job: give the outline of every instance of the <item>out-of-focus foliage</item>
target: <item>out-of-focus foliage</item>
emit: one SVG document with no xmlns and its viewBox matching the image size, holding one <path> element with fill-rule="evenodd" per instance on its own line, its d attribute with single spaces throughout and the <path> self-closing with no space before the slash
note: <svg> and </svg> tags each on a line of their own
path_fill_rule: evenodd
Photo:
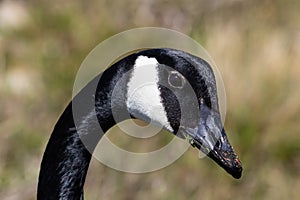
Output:
<svg viewBox="0 0 300 200">
<path fill-rule="evenodd" d="M 244 173 L 241 180 L 234 180 L 209 159 L 198 159 L 197 152 L 192 149 L 172 165 L 156 172 L 139 175 L 121 173 L 106 167 L 93 160 L 90 167 L 85 187 L 85 195 L 87 199 L 270 199 L 297 199 L 300 186 L 300 81 L 299 77 L 300 73 L 300 1 L 292 0 L 282 1 L 278 0 L 248 1 L 235 0 L 195 1 L 190 0 L 184 1 L 85 1 L 73 0 L 61 1 L 5 0 L 0 2 L 0 199 L 35 199 L 38 172 L 42 154 L 56 120 L 70 99 L 74 79 L 81 62 L 92 48 L 107 37 L 129 28 L 148 26 L 159 26 L 174 29 L 189 35 L 202 44 L 216 61 L 223 78 L 227 92 L 227 116 L 225 125 L 230 138 L 243 163 Z"/>
</svg>

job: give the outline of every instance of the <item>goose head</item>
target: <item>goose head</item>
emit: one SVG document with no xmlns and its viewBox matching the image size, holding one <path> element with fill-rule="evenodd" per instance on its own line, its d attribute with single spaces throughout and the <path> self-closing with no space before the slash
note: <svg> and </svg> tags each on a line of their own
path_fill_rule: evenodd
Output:
<svg viewBox="0 0 300 200">
<path fill-rule="evenodd" d="M 151 49 L 135 53 L 133 59 L 134 62 L 129 74 L 125 87 L 126 93 L 126 108 L 132 117 L 153 123 L 172 133 L 177 136 L 185 139 L 194 147 L 206 154 L 235 178 L 240 178 L 242 171 L 241 163 L 228 140 L 226 133 L 222 124 L 219 110 L 216 80 L 213 71 L 208 63 L 202 59 L 182 51 L 171 49 Z"/>
<path fill-rule="evenodd" d="M 218 102 L 217 88 L 214 74 L 209 64 L 202 59 L 182 51 L 171 49 L 150 49 L 129 55 L 114 64 L 87 84 L 73 99 L 68 105 L 58 120 L 51 135 L 42 160 L 38 188 L 37 199 L 83 199 L 83 186 L 91 158 L 91 154 L 104 133 L 116 124 L 129 118 L 137 118 L 157 125 L 179 137 L 186 139 L 191 145 L 206 154 L 235 178 L 240 178 L 242 171 L 241 163 L 230 145 L 221 121 Z M 99 124 L 102 130 L 98 130 Z"/>
</svg>

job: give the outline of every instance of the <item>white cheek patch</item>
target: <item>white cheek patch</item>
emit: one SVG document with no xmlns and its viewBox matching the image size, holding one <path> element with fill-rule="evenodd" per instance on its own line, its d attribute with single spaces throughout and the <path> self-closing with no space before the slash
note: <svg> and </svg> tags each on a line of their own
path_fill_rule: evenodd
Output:
<svg viewBox="0 0 300 200">
<path fill-rule="evenodd" d="M 144 56 L 139 56 L 136 60 L 132 73 L 131 77 L 128 83 L 127 98 L 127 106 L 130 112 L 136 110 L 143 114 L 151 119 L 154 124 L 158 124 L 164 127 L 168 130 L 172 132 L 173 130 L 167 118 L 166 112 L 163 106 L 158 85 L 159 78 L 158 75 L 158 71 L 157 67 L 159 63 L 155 58 L 151 58 Z"/>
</svg>

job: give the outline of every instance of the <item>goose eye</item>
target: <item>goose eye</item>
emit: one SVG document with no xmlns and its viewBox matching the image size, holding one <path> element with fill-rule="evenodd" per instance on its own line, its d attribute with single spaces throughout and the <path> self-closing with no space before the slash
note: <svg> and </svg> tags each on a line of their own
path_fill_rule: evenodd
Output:
<svg viewBox="0 0 300 200">
<path fill-rule="evenodd" d="M 177 88 L 182 88 L 184 84 L 185 81 L 183 77 L 180 73 L 176 72 L 172 71 L 174 72 L 170 72 L 168 79 L 169 84 L 174 87 Z"/>
</svg>

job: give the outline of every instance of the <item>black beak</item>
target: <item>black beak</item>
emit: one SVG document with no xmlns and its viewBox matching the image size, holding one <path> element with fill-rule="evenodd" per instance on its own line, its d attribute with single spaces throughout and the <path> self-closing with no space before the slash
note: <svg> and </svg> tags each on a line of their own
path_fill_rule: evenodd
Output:
<svg viewBox="0 0 300 200">
<path fill-rule="evenodd" d="M 235 178 L 238 179 L 241 177 L 242 173 L 242 166 L 240 161 L 237 155 L 233 150 L 232 146 L 229 142 L 225 132 L 223 128 L 222 132 L 221 137 L 218 138 L 214 135 L 210 135 L 210 137 L 200 137 L 198 136 L 203 134 L 193 134 L 189 131 L 191 131 L 195 129 L 191 129 L 187 128 L 187 129 L 183 130 L 184 136 L 189 142 L 193 147 L 195 147 L 201 151 L 213 160 L 226 171 L 230 174 Z"/>
<path fill-rule="evenodd" d="M 188 141 L 192 146 L 197 148 L 205 154 L 207 155 L 236 179 L 240 178 L 242 174 L 242 166 L 240 161 L 236 153 L 234 152 L 232 147 L 228 140 L 227 136 L 223 127 L 220 122 L 220 117 L 215 116 L 219 116 L 207 109 L 206 111 L 200 113 L 200 120 L 197 128 L 189 128 L 181 126 L 179 131 Z"/>
<path fill-rule="evenodd" d="M 238 179 L 241 177 L 242 173 L 242 166 L 240 161 L 229 142 L 225 132 L 223 128 L 222 133 L 222 137 L 217 140 L 213 149 L 208 152 L 208 156 L 212 159 L 220 166 L 224 169 L 235 178 Z M 202 148 L 199 142 L 195 142 L 195 146 L 199 149 L 201 150 Z"/>
</svg>

